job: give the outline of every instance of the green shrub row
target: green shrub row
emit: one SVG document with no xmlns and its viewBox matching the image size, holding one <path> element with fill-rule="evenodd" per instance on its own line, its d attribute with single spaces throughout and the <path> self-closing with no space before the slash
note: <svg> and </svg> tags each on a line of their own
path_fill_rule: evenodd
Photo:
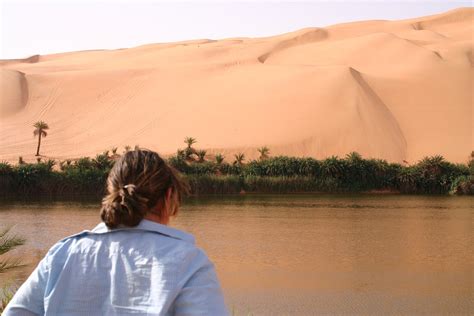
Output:
<svg viewBox="0 0 474 316">
<path fill-rule="evenodd" d="M 474 194 L 474 164 L 473 160 L 468 164 L 453 164 L 438 156 L 424 158 L 415 165 L 407 166 L 376 159 L 363 159 L 358 153 L 351 153 L 344 158 L 332 157 L 322 160 L 317 160 L 312 158 L 274 157 L 242 164 L 230 164 L 223 162 L 189 162 L 179 156 L 170 157 L 169 163 L 184 174 L 190 183 L 193 194 L 229 194 L 243 192 L 287 193 L 296 192 L 355 192 L 375 190 L 386 190 L 410 194 L 445 194 L 449 192 L 456 194 Z M 19 197 L 49 197 L 102 196 L 105 192 L 105 182 L 116 156 L 110 156 L 106 152 L 93 158 L 82 158 L 75 161 L 65 161 L 58 164 L 51 160 L 30 164 L 23 163 L 15 166 L 0 161 L 0 195 Z"/>
<path fill-rule="evenodd" d="M 170 164 L 186 175 L 198 176 L 227 175 L 241 176 L 249 191 L 258 191 L 253 184 L 265 182 L 267 186 L 275 188 L 274 192 L 291 191 L 298 191 L 292 189 L 296 180 L 305 182 L 304 191 L 348 191 L 389 190 L 412 194 L 444 194 L 450 192 L 459 181 L 473 174 L 472 162 L 468 165 L 450 163 L 440 156 L 426 157 L 414 165 L 407 166 L 378 159 L 363 159 L 358 153 L 351 153 L 344 158 L 332 157 L 322 160 L 318 160 L 311 158 L 281 157 L 274 157 L 259 161 L 255 160 L 243 165 L 235 164 L 206 162 L 200 163 L 189 163 L 177 156 L 170 158 Z M 282 184 L 282 178 L 288 186 L 288 190 L 279 189 L 270 183 L 276 181 Z M 264 192 L 270 191 L 265 188 Z"/>
</svg>

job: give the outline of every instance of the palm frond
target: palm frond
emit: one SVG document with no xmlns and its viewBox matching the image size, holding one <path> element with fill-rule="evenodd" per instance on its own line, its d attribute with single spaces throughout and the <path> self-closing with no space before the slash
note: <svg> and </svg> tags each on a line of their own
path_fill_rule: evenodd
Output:
<svg viewBox="0 0 474 316">
<path fill-rule="evenodd" d="M 17 236 L 15 235 L 9 235 L 9 234 L 11 227 L 7 227 L 2 231 L 0 231 L 0 255 L 2 255 L 25 243 L 25 239 Z"/>
<path fill-rule="evenodd" d="M 15 286 L 4 285 L 3 288 L 0 289 L 0 313 L 5 312 L 3 311 L 7 308 L 6 307 L 13 297 L 17 289 Z"/>
<path fill-rule="evenodd" d="M 186 137 L 184 141 L 188 146 L 188 148 L 191 148 L 192 145 L 198 142 L 197 141 L 195 138 L 191 137 Z"/>
<path fill-rule="evenodd" d="M 216 159 L 216 163 L 219 164 L 220 164 L 224 161 L 225 157 L 221 154 L 216 154 L 215 159 Z"/>
<path fill-rule="evenodd" d="M 4 259 L 0 260 L 0 274 L 3 273 L 4 273 L 9 270 L 25 266 L 26 265 L 22 263 L 21 259 L 17 258 L 6 258 L 8 259 Z"/>
<path fill-rule="evenodd" d="M 37 122 L 32 126 L 39 130 L 44 130 L 49 129 L 49 127 L 47 123 L 43 121 L 39 121 Z"/>
</svg>

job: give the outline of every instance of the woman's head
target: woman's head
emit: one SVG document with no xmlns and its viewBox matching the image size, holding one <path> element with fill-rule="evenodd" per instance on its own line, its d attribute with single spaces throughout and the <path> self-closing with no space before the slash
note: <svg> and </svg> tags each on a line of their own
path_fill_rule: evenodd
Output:
<svg viewBox="0 0 474 316">
<path fill-rule="evenodd" d="M 182 195 L 188 193 L 188 187 L 175 170 L 170 166 L 156 153 L 152 151 L 138 149 L 126 153 L 115 163 L 107 179 L 107 187 L 108 193 L 104 198 L 102 203 L 101 218 L 108 227 L 113 228 L 122 225 L 134 227 L 148 214 L 165 220 L 171 216 L 176 215 Z"/>
</svg>

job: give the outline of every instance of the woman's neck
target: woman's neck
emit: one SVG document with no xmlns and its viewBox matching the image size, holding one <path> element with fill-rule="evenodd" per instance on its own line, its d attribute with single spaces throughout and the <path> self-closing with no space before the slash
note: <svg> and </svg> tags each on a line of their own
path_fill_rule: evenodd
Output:
<svg viewBox="0 0 474 316">
<path fill-rule="evenodd" d="M 167 217 L 163 218 L 154 213 L 150 212 L 148 212 L 145 216 L 144 218 L 151 221 L 164 225 L 168 225 L 170 220 L 169 217 Z"/>
</svg>

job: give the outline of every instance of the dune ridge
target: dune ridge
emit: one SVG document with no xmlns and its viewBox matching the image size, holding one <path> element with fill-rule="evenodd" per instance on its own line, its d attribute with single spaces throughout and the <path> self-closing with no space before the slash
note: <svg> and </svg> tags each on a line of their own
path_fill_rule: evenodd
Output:
<svg viewBox="0 0 474 316">
<path fill-rule="evenodd" d="M 473 76 L 474 8 L 461 8 L 438 15 L 397 21 L 366 21 L 346 23 L 323 28 L 313 27 L 267 38 L 234 38 L 219 40 L 208 39 L 144 45 L 126 49 L 72 52 L 0 61 L 0 160 L 17 161 L 19 155 L 33 161 L 36 145 L 32 125 L 35 121 L 44 120 L 50 125 L 50 133 L 43 142 L 41 151 L 45 156 L 62 159 L 93 155 L 110 148 L 139 145 L 170 155 L 183 145 L 184 136 L 192 136 L 198 139 L 197 148 L 206 149 L 210 154 L 223 153 L 230 162 L 236 152 L 244 152 L 248 160 L 259 157 L 256 148 L 266 145 L 273 155 L 306 156 L 320 158 L 357 151 L 365 157 L 381 158 L 397 162 L 415 162 L 424 156 L 439 154 L 454 162 L 465 162 L 474 145 Z"/>
</svg>

